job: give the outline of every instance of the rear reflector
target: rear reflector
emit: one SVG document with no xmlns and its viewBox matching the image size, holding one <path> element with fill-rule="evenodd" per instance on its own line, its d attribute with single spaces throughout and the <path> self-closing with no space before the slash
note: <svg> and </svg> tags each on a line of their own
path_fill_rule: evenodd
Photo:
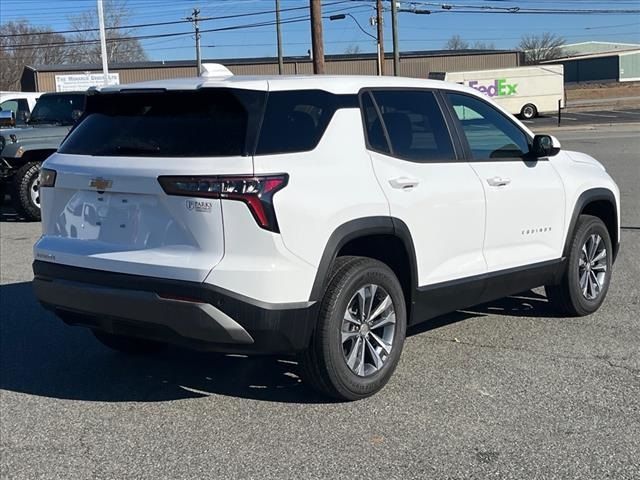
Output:
<svg viewBox="0 0 640 480">
<path fill-rule="evenodd" d="M 279 232 L 273 204 L 273 197 L 275 193 L 285 187 L 288 181 L 288 174 L 280 174 L 278 175 L 256 176 L 159 176 L 158 180 L 165 193 L 169 195 L 202 198 L 212 198 L 242 201 L 246 204 L 260 227 L 273 232 Z"/>
</svg>

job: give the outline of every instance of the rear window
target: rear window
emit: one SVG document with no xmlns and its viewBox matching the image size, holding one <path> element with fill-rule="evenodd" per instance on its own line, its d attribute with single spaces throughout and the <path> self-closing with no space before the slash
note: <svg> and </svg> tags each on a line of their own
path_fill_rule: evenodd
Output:
<svg viewBox="0 0 640 480">
<path fill-rule="evenodd" d="M 233 89 L 204 89 L 197 91 L 144 91 L 89 95 L 85 115 L 60 148 L 60 153 L 102 156 L 205 157 L 214 157 L 302 152 L 312 150 L 317 146 L 337 108 L 357 108 L 357 97 L 353 95 L 335 95 L 321 90 L 302 90 L 270 92 Z"/>
<path fill-rule="evenodd" d="M 97 94 L 88 97 L 86 115 L 59 149 L 60 153 L 105 156 L 203 157 L 250 155 L 253 150 L 258 122 L 264 108 L 265 92 L 228 89 L 211 89 L 195 91 L 126 92 L 115 94 Z"/>
</svg>

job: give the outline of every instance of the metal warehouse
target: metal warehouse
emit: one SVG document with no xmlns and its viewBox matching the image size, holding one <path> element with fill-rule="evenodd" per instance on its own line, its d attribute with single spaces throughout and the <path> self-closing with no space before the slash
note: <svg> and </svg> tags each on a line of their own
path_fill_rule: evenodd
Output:
<svg viewBox="0 0 640 480">
<path fill-rule="evenodd" d="M 448 51 L 428 51 L 402 52 L 399 75 L 420 78 L 428 78 L 430 71 L 446 72 L 506 68 L 520 66 L 522 61 L 521 52 L 501 50 L 476 50 Z M 74 85 L 87 85 L 82 83 L 83 75 L 88 82 L 92 74 L 100 74 L 102 70 L 101 65 L 60 65 L 26 66 L 21 77 L 21 87 L 23 91 L 57 91 L 77 89 Z M 194 61 L 155 61 L 110 65 L 109 72 L 111 79 L 115 82 L 123 84 L 142 81 L 196 76 L 197 70 Z M 327 74 L 376 75 L 376 54 L 343 54 L 325 56 L 325 69 Z M 204 60 L 204 62 L 221 63 L 228 67 L 235 75 L 271 75 L 279 73 L 277 58 L 247 58 L 245 59 L 228 59 Z M 308 57 L 285 57 L 284 62 L 284 74 L 313 74 L 312 60 Z M 385 72 L 393 73 L 392 56 L 388 54 L 385 58 Z M 73 83 L 79 79 L 80 83 Z"/>
<path fill-rule="evenodd" d="M 623 82 L 640 81 L 640 48 L 637 48 L 624 51 L 615 51 L 573 56 L 565 58 L 543 62 L 547 64 L 560 64 L 564 65 L 565 78 L 565 83 L 600 82 Z"/>
</svg>

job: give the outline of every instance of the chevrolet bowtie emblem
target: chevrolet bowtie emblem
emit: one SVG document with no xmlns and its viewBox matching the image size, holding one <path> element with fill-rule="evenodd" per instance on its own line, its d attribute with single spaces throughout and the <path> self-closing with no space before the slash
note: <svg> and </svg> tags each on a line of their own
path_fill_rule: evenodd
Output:
<svg viewBox="0 0 640 480">
<path fill-rule="evenodd" d="M 95 178 L 91 179 L 90 186 L 95 188 L 99 191 L 103 191 L 107 189 L 112 187 L 112 180 L 111 180 L 106 179 L 98 177 L 100 178 Z"/>
</svg>

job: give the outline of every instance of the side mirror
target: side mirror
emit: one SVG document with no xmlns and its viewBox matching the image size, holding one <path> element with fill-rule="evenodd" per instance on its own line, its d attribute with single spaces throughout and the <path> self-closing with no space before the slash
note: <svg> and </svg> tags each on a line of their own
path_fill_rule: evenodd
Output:
<svg viewBox="0 0 640 480">
<path fill-rule="evenodd" d="M 15 115 L 13 111 L 9 110 L 6 111 L 2 110 L 4 111 L 0 111 L 0 127 L 11 127 L 15 126 Z"/>
<path fill-rule="evenodd" d="M 553 136 L 549 135 L 536 135 L 533 140 L 533 142 L 530 153 L 533 157 L 538 158 L 555 156 L 559 153 L 561 149 L 561 145 L 557 138 Z"/>
</svg>

